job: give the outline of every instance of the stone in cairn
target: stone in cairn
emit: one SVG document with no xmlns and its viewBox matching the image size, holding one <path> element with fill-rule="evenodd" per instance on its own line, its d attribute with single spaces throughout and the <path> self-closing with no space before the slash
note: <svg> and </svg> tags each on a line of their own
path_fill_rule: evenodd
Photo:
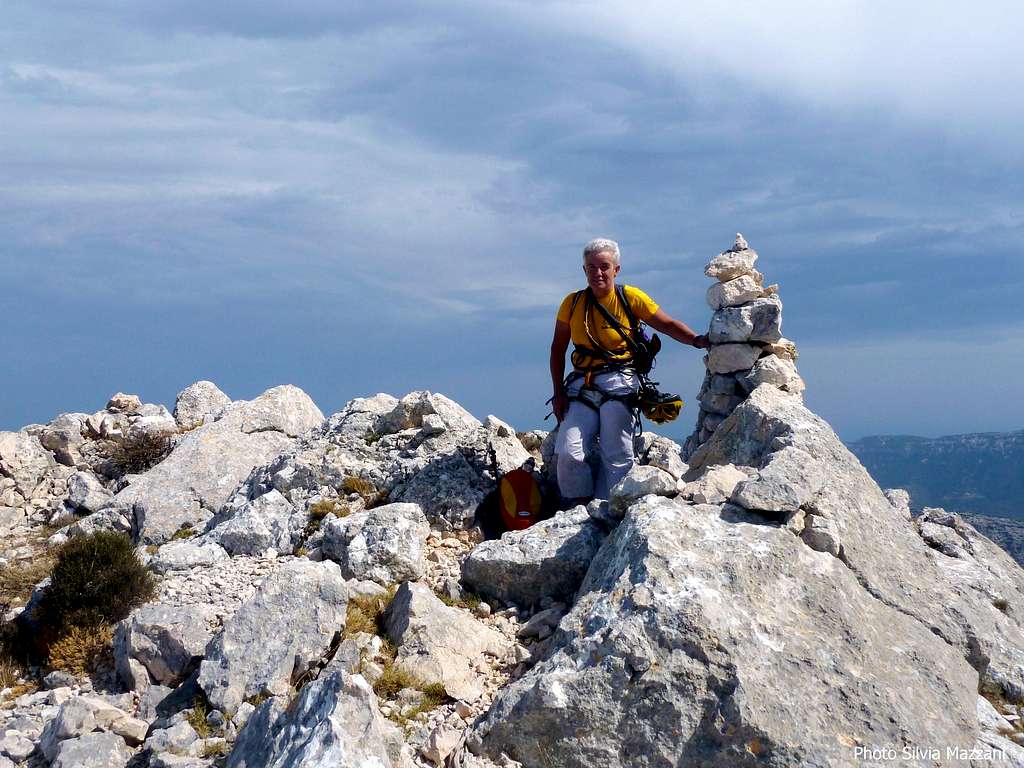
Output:
<svg viewBox="0 0 1024 768">
<path fill-rule="evenodd" d="M 707 292 L 707 301 L 714 312 L 707 335 L 711 344 L 705 359 L 707 371 L 698 396 L 700 409 L 695 430 L 684 445 L 684 458 L 688 458 L 759 384 L 768 383 L 786 392 L 801 393 L 805 386 L 796 369 L 797 352 L 794 343 L 782 337 L 782 305 L 777 285 L 764 286 L 763 275 L 753 266 L 759 256 L 738 233 L 734 245 L 710 260 L 704 273 L 717 281 Z"/>
</svg>

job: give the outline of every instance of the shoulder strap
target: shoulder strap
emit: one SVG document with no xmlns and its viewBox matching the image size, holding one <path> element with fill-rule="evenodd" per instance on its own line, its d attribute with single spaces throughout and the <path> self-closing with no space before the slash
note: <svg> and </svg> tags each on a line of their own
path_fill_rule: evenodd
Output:
<svg viewBox="0 0 1024 768">
<path fill-rule="evenodd" d="M 635 353 L 638 347 L 632 335 L 622 325 L 592 294 L 588 287 L 588 300 L 592 301 L 606 321 L 613 327 L 626 343 L 630 350 Z M 632 313 L 626 304 L 627 317 L 634 320 Z M 619 294 L 620 300 L 624 299 L 624 294 Z M 622 290 L 620 286 L 617 290 Z"/>
<path fill-rule="evenodd" d="M 639 337 L 639 323 L 627 299 L 625 288 L 629 286 L 621 285 L 617 285 L 616 290 L 620 301 L 623 307 L 630 324 L 630 328 L 635 338 Z"/>
</svg>

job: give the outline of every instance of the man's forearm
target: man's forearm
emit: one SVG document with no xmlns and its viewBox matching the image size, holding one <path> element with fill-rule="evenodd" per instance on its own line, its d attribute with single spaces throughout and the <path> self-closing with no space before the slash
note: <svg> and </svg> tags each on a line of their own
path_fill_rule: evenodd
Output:
<svg viewBox="0 0 1024 768">
<path fill-rule="evenodd" d="M 557 354 L 553 349 L 550 358 L 550 370 L 552 381 L 553 393 L 557 394 L 564 390 L 565 353 Z"/>
</svg>

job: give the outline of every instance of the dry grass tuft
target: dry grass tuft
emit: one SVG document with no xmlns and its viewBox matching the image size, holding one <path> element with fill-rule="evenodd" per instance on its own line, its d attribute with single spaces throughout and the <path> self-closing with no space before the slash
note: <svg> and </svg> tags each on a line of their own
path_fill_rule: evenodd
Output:
<svg viewBox="0 0 1024 768">
<path fill-rule="evenodd" d="M 378 596 L 354 596 L 348 601 L 345 629 L 342 637 L 351 637 L 360 632 L 377 635 L 384 637 L 383 615 L 394 596 L 395 591 L 393 587 L 385 594 Z"/>
<path fill-rule="evenodd" d="M 65 671 L 79 676 L 112 668 L 113 658 L 111 644 L 113 631 L 111 626 L 80 626 L 72 625 L 56 640 L 50 644 L 47 663 L 50 668 Z"/>
<path fill-rule="evenodd" d="M 118 475 L 137 474 L 147 471 L 162 461 L 170 452 L 173 447 L 172 439 L 176 432 L 141 434 L 116 441 L 108 441 L 106 455 Z"/>
<path fill-rule="evenodd" d="M 23 671 L 20 665 L 10 656 L 5 655 L 0 658 L 0 689 L 7 688 L 11 688 L 18 685 L 23 675 Z"/>
<path fill-rule="evenodd" d="M 355 476 L 348 476 L 343 481 L 340 488 L 340 492 L 345 494 L 358 493 L 363 499 L 367 509 L 380 505 L 386 502 L 388 498 L 388 492 L 385 490 L 379 490 L 371 481 Z"/>
<path fill-rule="evenodd" d="M 205 739 L 211 736 L 212 731 L 210 726 L 206 719 L 208 714 L 208 709 L 205 701 L 198 696 L 193 702 L 193 706 L 185 719 L 201 739 Z"/>
<path fill-rule="evenodd" d="M 446 605 L 450 607 L 457 607 L 472 611 L 483 601 L 483 598 L 476 594 L 471 592 L 463 592 L 460 598 L 454 599 L 449 596 L 440 590 L 434 590 L 435 595 Z"/>
<path fill-rule="evenodd" d="M 10 564 L 0 567 L 0 605 L 6 608 L 16 604 L 24 604 L 27 600 L 36 584 L 50 575 L 54 564 L 54 557 L 47 553 L 41 553 L 30 561 Z"/>
</svg>

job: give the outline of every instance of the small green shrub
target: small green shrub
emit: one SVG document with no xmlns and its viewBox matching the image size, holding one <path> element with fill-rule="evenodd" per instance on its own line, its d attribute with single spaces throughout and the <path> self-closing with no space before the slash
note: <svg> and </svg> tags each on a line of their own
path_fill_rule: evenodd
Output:
<svg viewBox="0 0 1024 768">
<path fill-rule="evenodd" d="M 141 433 L 115 441 L 110 441 L 107 447 L 106 455 L 115 473 L 120 476 L 145 472 L 159 463 L 169 454 L 173 446 L 172 441 L 173 432 Z"/>
<path fill-rule="evenodd" d="M 184 523 L 171 537 L 171 541 L 184 540 L 194 537 L 197 533 L 190 523 Z"/>
<path fill-rule="evenodd" d="M 37 616 L 42 626 L 59 636 L 69 626 L 87 627 L 113 623 L 126 617 L 131 609 L 151 598 L 155 589 L 153 577 L 140 562 L 128 537 L 108 531 L 99 532 L 71 539 L 59 550 L 51 581 L 40 601 Z"/>
<path fill-rule="evenodd" d="M 370 431 L 363 437 L 367 445 L 372 445 L 379 441 L 384 435 L 378 432 Z"/>
</svg>

